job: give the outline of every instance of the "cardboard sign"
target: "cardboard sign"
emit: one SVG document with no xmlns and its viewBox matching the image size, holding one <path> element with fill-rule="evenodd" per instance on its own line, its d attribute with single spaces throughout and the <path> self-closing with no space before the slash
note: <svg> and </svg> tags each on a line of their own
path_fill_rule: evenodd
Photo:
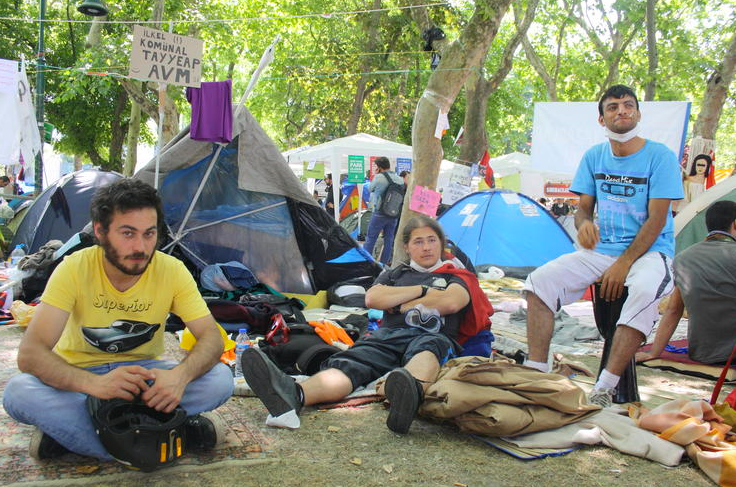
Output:
<svg viewBox="0 0 736 487">
<path fill-rule="evenodd" d="M 471 193 L 471 187 L 463 185 L 453 182 L 451 182 L 445 189 L 442 195 L 442 202 L 445 204 L 451 205 L 453 204 L 467 195 Z"/>
<path fill-rule="evenodd" d="M 436 216 L 437 210 L 441 200 L 441 194 L 438 192 L 422 186 L 415 186 L 410 203 L 409 208 L 414 211 L 433 217 Z"/>
<path fill-rule="evenodd" d="M 351 183 L 360 183 L 364 182 L 365 176 L 365 157 L 357 155 L 348 155 L 348 177 L 347 181 Z"/>
<path fill-rule="evenodd" d="M 308 161 L 310 162 L 304 161 L 304 166 L 303 177 L 308 178 L 319 179 L 324 178 L 325 173 L 324 162 Z"/>
<path fill-rule="evenodd" d="M 412 159 L 410 158 L 397 158 L 396 161 L 396 173 L 400 175 L 402 171 L 411 171 L 412 167 Z"/>
<path fill-rule="evenodd" d="M 165 83 L 183 86 L 199 87 L 201 83 L 201 63 L 203 48 L 203 41 L 195 38 L 182 36 L 146 27 L 135 25 L 133 31 L 134 35 L 130 63 L 129 76 L 138 79 Z"/>
<path fill-rule="evenodd" d="M 455 164 L 452 169 L 450 175 L 450 183 L 456 183 L 463 186 L 471 186 L 471 167 L 460 164 Z"/>
</svg>

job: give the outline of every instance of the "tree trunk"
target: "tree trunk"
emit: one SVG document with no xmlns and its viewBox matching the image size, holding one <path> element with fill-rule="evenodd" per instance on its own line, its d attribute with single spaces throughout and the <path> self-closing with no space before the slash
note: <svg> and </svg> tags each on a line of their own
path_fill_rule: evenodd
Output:
<svg viewBox="0 0 736 487">
<path fill-rule="evenodd" d="M 647 0 L 646 20 L 647 36 L 648 72 L 648 80 L 645 86 L 645 101 L 653 101 L 655 98 L 657 81 L 658 55 L 656 37 L 656 0 Z"/>
<path fill-rule="evenodd" d="M 356 85 L 356 91 L 347 127 L 347 135 L 349 136 L 357 133 L 358 125 L 362 114 L 363 106 L 366 94 L 366 88 L 368 80 L 367 75 L 361 75 Z"/>
<path fill-rule="evenodd" d="M 405 257 L 401 238 L 402 228 L 415 213 L 409 209 L 409 202 L 415 186 L 423 186 L 435 189 L 443 153 L 440 140 L 435 137 L 435 129 L 440 110 L 445 112 L 449 110 L 472 69 L 480 65 L 481 60 L 496 36 L 501 21 L 507 10 L 511 0 L 478 0 L 475 5 L 474 13 L 457 40 L 451 43 L 443 52 L 439 66 L 430 76 L 426 88 L 417 105 L 412 126 L 413 170 L 404 204 L 400 227 L 397 232 L 394 248 L 393 262 L 397 262 Z"/>
<path fill-rule="evenodd" d="M 397 93 L 394 98 L 394 102 L 391 106 L 388 117 L 387 128 L 387 132 L 386 134 L 390 140 L 397 140 L 398 138 L 401 126 L 401 121 L 404 114 L 404 108 L 406 105 L 406 95 L 408 80 L 408 74 L 403 74 L 400 83 Z M 408 66 L 403 66 L 402 69 L 408 69 Z"/>
<path fill-rule="evenodd" d="M 716 70 L 707 81 L 706 89 L 701 105 L 701 109 L 694 128 L 693 137 L 698 136 L 708 139 L 715 139 L 715 137 L 724 103 L 728 93 L 730 84 L 733 80 L 736 69 L 736 23 L 733 23 L 731 29 L 734 33 L 722 61 Z"/>
<path fill-rule="evenodd" d="M 141 113 L 141 109 L 139 104 L 132 100 L 131 101 L 131 106 L 130 119 L 128 129 L 126 148 L 126 155 L 123 170 L 123 174 L 125 177 L 129 177 L 133 175 L 137 164 L 137 150 L 138 140 L 140 133 Z"/>
<path fill-rule="evenodd" d="M 347 127 L 347 135 L 353 135 L 357 133 L 360 120 L 365 100 L 369 93 L 376 88 L 375 83 L 372 87 L 368 87 L 369 75 L 365 74 L 361 74 L 356 85 L 355 94 L 350 116 Z M 365 44 L 367 53 L 372 53 L 376 52 L 380 45 L 379 38 L 380 34 L 379 29 L 381 12 L 373 12 L 368 17 L 366 22 L 367 40 Z M 363 56 L 360 65 L 361 73 L 369 73 L 374 65 L 370 56 Z M 373 0 L 371 10 L 377 10 L 381 8 L 381 0 Z"/>
<path fill-rule="evenodd" d="M 466 109 L 465 113 L 463 143 L 461 147 L 460 162 L 469 165 L 478 162 L 488 146 L 486 130 L 486 116 L 489 97 L 497 90 L 512 68 L 514 55 L 535 16 L 538 0 L 530 0 L 527 4 L 527 8 L 522 20 L 521 15 L 521 7 L 519 3 L 514 3 L 514 15 L 517 28 L 516 32 L 506 45 L 498 67 L 490 78 L 485 79 L 481 71 L 470 74 L 465 84 L 466 90 Z M 487 51 L 481 61 L 481 67 L 487 55 Z"/>
<path fill-rule="evenodd" d="M 162 135 L 163 138 L 161 148 L 165 145 L 179 133 L 179 112 L 171 96 L 166 94 L 164 108 L 164 121 Z M 177 87 L 170 86 L 171 89 L 177 89 Z"/>
<path fill-rule="evenodd" d="M 556 79 L 551 76 L 528 38 L 525 36 L 522 40 L 522 44 L 524 49 L 525 55 L 528 61 L 542 79 L 545 85 L 549 101 L 556 101 L 558 100 L 556 88 Z M 559 52 L 558 54 L 558 61 L 559 59 Z"/>
<path fill-rule="evenodd" d="M 103 26 L 106 25 L 102 22 L 107 20 L 107 16 L 95 16 L 92 20 L 88 34 L 85 41 L 85 47 L 88 48 L 99 45 L 101 38 Z"/>
<path fill-rule="evenodd" d="M 74 171 L 78 171 L 82 169 L 83 164 L 83 160 L 81 155 L 76 154 L 74 157 Z"/>
<path fill-rule="evenodd" d="M 109 157 L 108 164 L 104 168 L 108 170 L 122 171 L 122 149 L 125 136 L 127 130 L 127 126 L 122 117 L 124 111 L 127 105 L 128 99 L 127 92 L 123 89 L 119 89 L 118 93 L 115 100 L 113 115 L 110 125 L 111 135 L 111 140 L 109 148 Z"/>
<path fill-rule="evenodd" d="M 466 83 L 465 95 L 466 99 L 466 108 L 464 120 L 464 129 L 460 155 L 458 162 L 467 165 L 471 165 L 478 162 L 488 146 L 487 134 L 485 124 L 489 96 L 486 96 L 488 82 L 482 76 L 476 75 L 470 75 L 476 78 L 475 83 L 470 82 Z"/>
</svg>

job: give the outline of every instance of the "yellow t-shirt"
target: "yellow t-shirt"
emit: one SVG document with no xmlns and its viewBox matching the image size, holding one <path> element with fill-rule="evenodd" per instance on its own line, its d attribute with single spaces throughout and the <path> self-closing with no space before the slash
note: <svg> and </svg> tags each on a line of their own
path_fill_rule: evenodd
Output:
<svg viewBox="0 0 736 487">
<path fill-rule="evenodd" d="M 195 281 L 182 262 L 171 256 L 157 251 L 146 270 L 129 290 L 120 292 L 112 286 L 103 268 L 104 250 L 97 245 L 74 253 L 64 259 L 52 275 L 41 298 L 45 303 L 71 313 L 54 351 L 71 364 L 86 367 L 108 363 L 157 358 L 163 353 L 165 324 L 169 312 L 176 313 L 185 323 L 211 314 L 196 287 Z M 95 347 L 84 336 L 83 327 L 105 328 L 119 320 L 128 320 L 146 323 L 131 331 L 146 330 L 148 325 L 160 325 L 153 335 L 144 333 L 128 342 L 127 346 L 136 344 L 135 348 L 116 353 Z M 116 344 L 112 346 L 108 345 L 107 350 L 126 347 Z"/>
</svg>

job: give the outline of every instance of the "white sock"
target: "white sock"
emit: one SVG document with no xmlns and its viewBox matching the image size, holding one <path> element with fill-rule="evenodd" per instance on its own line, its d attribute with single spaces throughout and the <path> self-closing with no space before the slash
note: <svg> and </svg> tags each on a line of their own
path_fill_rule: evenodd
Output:
<svg viewBox="0 0 736 487">
<path fill-rule="evenodd" d="M 615 375 L 611 373 L 605 368 L 601 373 L 593 389 L 612 389 L 616 387 L 620 380 L 620 376 Z"/>
<path fill-rule="evenodd" d="M 546 373 L 550 371 L 549 364 L 546 362 L 537 362 L 528 359 L 524 361 L 523 365 L 525 366 L 534 368 L 542 372 Z"/>
<path fill-rule="evenodd" d="M 267 426 L 277 427 L 291 429 L 298 429 L 300 426 L 300 419 L 295 410 L 293 409 L 277 417 L 273 417 L 270 413 L 267 417 L 266 422 Z"/>
</svg>

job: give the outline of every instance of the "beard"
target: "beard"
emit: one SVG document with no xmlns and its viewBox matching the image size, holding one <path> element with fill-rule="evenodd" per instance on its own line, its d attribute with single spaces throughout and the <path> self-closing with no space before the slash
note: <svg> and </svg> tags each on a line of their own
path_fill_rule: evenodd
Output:
<svg viewBox="0 0 736 487">
<path fill-rule="evenodd" d="M 143 274 L 152 260 L 153 254 L 147 256 L 144 252 L 135 253 L 121 257 L 118 251 L 113 246 L 105 236 L 98 239 L 102 248 L 103 248 L 105 257 L 113 266 L 123 273 L 130 276 L 137 276 Z M 125 265 L 125 259 L 146 259 L 144 264 L 134 264 L 130 266 Z"/>
</svg>

